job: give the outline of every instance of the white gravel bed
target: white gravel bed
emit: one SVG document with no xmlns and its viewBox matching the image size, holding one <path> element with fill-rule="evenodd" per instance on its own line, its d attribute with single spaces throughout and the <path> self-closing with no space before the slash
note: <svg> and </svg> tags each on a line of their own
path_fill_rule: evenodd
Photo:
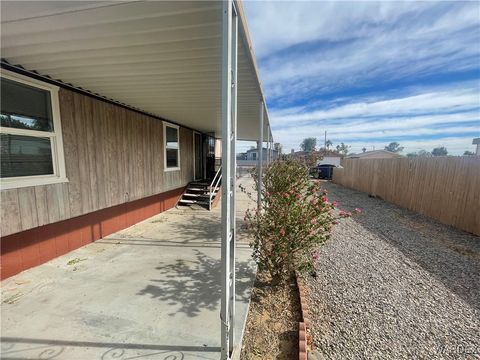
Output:
<svg viewBox="0 0 480 360">
<path fill-rule="evenodd" d="M 321 248 L 315 277 L 310 277 L 306 280 L 310 290 L 310 304 L 312 315 L 314 342 L 317 349 L 311 359 L 480 359 L 480 237 L 440 224 L 416 213 L 402 209 L 379 199 L 370 198 L 365 194 L 329 183 L 325 183 L 331 201 L 336 200 L 342 209 L 349 210 L 359 206 L 363 213 L 353 218 L 345 219 L 335 229 L 332 239 Z"/>
</svg>

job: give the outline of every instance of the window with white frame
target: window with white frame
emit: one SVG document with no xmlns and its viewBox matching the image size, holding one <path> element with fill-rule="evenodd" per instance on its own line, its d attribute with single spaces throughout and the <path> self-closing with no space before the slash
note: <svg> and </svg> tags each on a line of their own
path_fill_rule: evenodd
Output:
<svg viewBox="0 0 480 360">
<path fill-rule="evenodd" d="M 67 181 L 65 171 L 58 103 L 58 87 L 20 75 L 2 70 L 0 74 L 1 95 L 0 110 L 0 136 L 1 140 L 0 151 L 1 161 L 0 176 L 2 189 L 48 184 Z"/>
<path fill-rule="evenodd" d="M 180 157 L 179 134 L 179 127 L 175 125 L 164 123 L 164 134 L 165 154 L 164 158 L 165 170 L 180 170 Z"/>
</svg>

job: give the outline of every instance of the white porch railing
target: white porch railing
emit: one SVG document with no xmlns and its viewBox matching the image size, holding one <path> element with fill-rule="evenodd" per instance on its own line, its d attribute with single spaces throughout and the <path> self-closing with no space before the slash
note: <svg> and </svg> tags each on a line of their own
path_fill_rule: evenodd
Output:
<svg viewBox="0 0 480 360">
<path fill-rule="evenodd" d="M 212 204 L 212 200 L 216 193 L 216 192 L 219 188 L 220 183 L 222 176 L 221 170 L 221 166 L 220 166 L 215 175 L 209 187 L 209 210 L 211 210 Z"/>
</svg>

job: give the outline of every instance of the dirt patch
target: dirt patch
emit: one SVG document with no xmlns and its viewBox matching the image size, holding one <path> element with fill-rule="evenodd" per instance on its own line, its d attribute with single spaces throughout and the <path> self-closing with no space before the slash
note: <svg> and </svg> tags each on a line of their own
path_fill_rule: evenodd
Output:
<svg viewBox="0 0 480 360">
<path fill-rule="evenodd" d="M 270 359 L 283 360 L 289 360 L 298 358 L 298 323 L 300 320 L 300 307 L 297 287 L 293 277 L 284 284 L 273 287 L 268 284 L 269 275 L 262 272 L 258 272 L 254 288 L 252 292 L 251 303 L 247 320 L 241 356 L 241 359 L 248 360 L 266 360 Z"/>
</svg>

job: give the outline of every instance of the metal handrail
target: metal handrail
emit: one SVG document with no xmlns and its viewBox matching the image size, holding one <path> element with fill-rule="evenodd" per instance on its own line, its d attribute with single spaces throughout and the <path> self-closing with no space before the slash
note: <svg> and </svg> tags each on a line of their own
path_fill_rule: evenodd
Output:
<svg viewBox="0 0 480 360">
<path fill-rule="evenodd" d="M 220 166 L 215 175 L 215 176 L 212 181 L 209 188 L 209 210 L 211 210 L 212 200 L 216 190 L 218 189 L 220 181 L 222 177 L 221 170 L 221 166 Z"/>
</svg>

